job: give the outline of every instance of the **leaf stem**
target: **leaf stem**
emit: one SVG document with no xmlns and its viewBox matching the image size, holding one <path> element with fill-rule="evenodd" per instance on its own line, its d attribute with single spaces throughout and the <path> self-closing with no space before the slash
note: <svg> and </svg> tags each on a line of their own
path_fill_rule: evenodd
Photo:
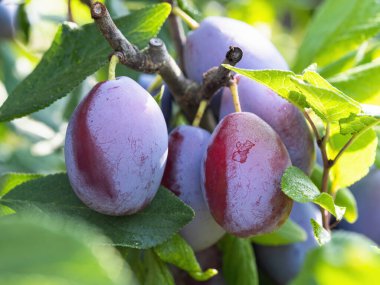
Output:
<svg viewBox="0 0 380 285">
<path fill-rule="evenodd" d="M 197 127 L 199 126 L 203 116 L 208 104 L 208 101 L 206 100 L 202 100 L 199 105 L 199 107 L 196 114 L 192 124 L 192 126 Z"/>
<path fill-rule="evenodd" d="M 119 62 L 119 57 L 117 55 L 113 54 L 111 57 L 109 65 L 108 76 L 108 80 L 115 80 L 116 76 L 115 75 L 116 66 Z"/>
<path fill-rule="evenodd" d="M 317 141 L 321 141 L 321 138 L 319 133 L 316 127 L 316 126 L 312 120 L 308 112 L 306 110 L 303 112 L 305 117 L 310 125 L 317 140 Z"/>
<path fill-rule="evenodd" d="M 328 122 L 326 125 L 325 135 L 324 136 L 318 144 L 322 155 L 323 165 L 323 172 L 321 188 L 321 192 L 324 193 L 329 193 L 329 188 L 328 184 L 329 180 L 329 173 L 331 166 L 331 164 L 328 158 L 327 153 L 326 147 L 328 139 L 329 139 L 330 131 L 330 125 Z M 323 226 L 327 231 L 330 231 L 330 216 L 327 210 L 326 210 L 321 207 L 321 210 Z"/>
<path fill-rule="evenodd" d="M 230 83 L 229 87 L 231 92 L 234 106 L 235 110 L 235 112 L 242 112 L 240 103 L 238 89 L 237 82 L 236 78 L 235 78 L 231 80 Z"/>
<path fill-rule="evenodd" d="M 199 23 L 196 21 L 189 15 L 180 8 L 178 6 L 174 6 L 172 10 L 172 13 L 177 16 L 179 17 L 193 30 L 197 29 L 199 27 Z"/>
<path fill-rule="evenodd" d="M 148 86 L 147 90 L 150 94 L 151 93 L 162 85 L 163 83 L 162 77 L 160 75 L 156 75 L 154 79 L 150 85 Z"/>
</svg>

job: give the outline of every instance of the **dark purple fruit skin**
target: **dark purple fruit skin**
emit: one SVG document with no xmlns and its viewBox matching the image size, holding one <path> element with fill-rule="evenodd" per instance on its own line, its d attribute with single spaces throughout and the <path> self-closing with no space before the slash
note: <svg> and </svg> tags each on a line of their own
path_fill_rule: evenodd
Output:
<svg viewBox="0 0 380 285">
<path fill-rule="evenodd" d="M 371 239 L 380 246 L 380 174 L 380 170 L 372 169 L 369 174 L 350 188 L 356 199 L 358 210 L 358 218 L 355 223 L 351 224 L 343 220 L 339 225 L 339 228 L 344 230 L 353 231 L 364 235 Z"/>
<path fill-rule="evenodd" d="M 201 82 L 203 73 L 214 66 L 220 66 L 230 46 L 239 46 L 243 51 L 243 57 L 236 67 L 251 69 L 274 69 L 289 70 L 286 62 L 270 41 L 263 37 L 252 27 L 240 21 L 221 17 L 210 17 L 202 21 L 199 28 L 189 34 L 184 50 L 185 68 L 189 78 Z M 245 77 L 241 77 L 238 86 L 241 105 L 243 111 L 254 113 L 268 123 L 279 135 L 287 148 L 293 164 L 309 174 L 312 169 L 315 158 L 312 136 L 304 118 L 297 108 L 266 87 Z M 225 88 L 222 96 L 219 119 L 234 111 L 231 96 L 229 89 Z"/>
<path fill-rule="evenodd" d="M 313 230 L 309 219 L 313 219 L 320 223 L 322 223 L 321 213 L 315 205 L 306 203 L 307 204 L 294 203 L 290 218 L 307 232 L 307 240 L 303 242 L 282 246 L 262 246 L 256 245 L 255 250 L 257 261 L 260 267 L 275 281 L 279 284 L 286 284 L 296 276 L 301 268 L 305 257 L 308 251 L 318 246 L 318 245 L 314 237 Z"/>
<path fill-rule="evenodd" d="M 15 21 L 16 17 L 17 5 L 11 4 L 6 4 L 0 3 L 0 38 L 4 38 L 9 39 L 13 38 L 15 34 Z"/>
<path fill-rule="evenodd" d="M 229 233 L 242 237 L 270 232 L 282 225 L 289 215 L 292 207 L 292 201 L 281 191 L 280 182 L 285 169 L 291 165 L 288 153 L 279 136 L 268 124 L 252 113 L 243 112 L 230 114 L 220 121 L 213 133 L 202 162 L 201 182 L 202 190 L 212 214 L 216 221 Z"/>
<path fill-rule="evenodd" d="M 200 171 L 201 161 L 211 135 L 207 131 L 200 128 L 189 126 L 181 126 L 174 129 L 169 136 L 169 150 L 167 162 L 162 182 L 162 184 L 173 192 L 182 200 L 193 208 L 195 212 L 195 218 L 180 231 L 182 235 L 192 247 L 196 251 L 204 250 L 214 244 L 224 235 L 225 231 L 216 223 L 211 214 L 204 199 L 200 184 Z"/>
<path fill-rule="evenodd" d="M 78 106 L 71 117 L 66 134 L 65 149 L 65 158 L 68 176 L 72 187 L 79 198 L 90 208 L 101 213 L 116 216 L 135 213 L 151 202 L 159 187 L 165 167 L 168 149 L 168 140 L 166 124 L 160 109 L 150 94 L 134 81 L 126 77 L 120 77 L 115 80 L 98 83 L 83 100 Z"/>
<path fill-rule="evenodd" d="M 166 85 L 165 88 L 162 98 L 161 105 L 161 109 L 163 113 L 166 123 L 169 128 L 170 125 L 171 118 L 172 112 L 172 100 L 173 102 L 172 96 L 167 87 Z M 151 74 L 143 74 L 138 77 L 138 82 L 144 89 L 148 89 L 154 80 L 156 76 Z M 155 93 L 159 92 L 159 90 L 154 90 Z"/>
</svg>

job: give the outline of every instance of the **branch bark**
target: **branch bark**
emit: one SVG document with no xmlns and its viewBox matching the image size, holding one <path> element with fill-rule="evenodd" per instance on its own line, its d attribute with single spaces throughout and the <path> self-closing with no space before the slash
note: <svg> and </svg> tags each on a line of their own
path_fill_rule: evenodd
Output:
<svg viewBox="0 0 380 285">
<path fill-rule="evenodd" d="M 199 104 L 202 99 L 210 99 L 212 95 L 222 87 L 227 86 L 232 75 L 232 72 L 221 66 L 212 68 L 204 74 L 203 83 L 199 84 L 185 77 L 182 71 L 173 58 L 169 54 L 163 41 L 157 38 L 151 39 L 147 48 L 140 50 L 129 42 L 116 26 L 113 21 L 106 7 L 102 3 L 96 2 L 91 5 L 91 14 L 100 31 L 118 56 L 121 63 L 137 71 L 148 73 L 159 73 L 167 85 L 174 98 L 189 121 L 192 121 L 196 113 Z M 231 65 L 235 65 L 241 60 L 243 53 L 241 49 L 237 47 L 230 47 L 223 62 Z"/>
</svg>

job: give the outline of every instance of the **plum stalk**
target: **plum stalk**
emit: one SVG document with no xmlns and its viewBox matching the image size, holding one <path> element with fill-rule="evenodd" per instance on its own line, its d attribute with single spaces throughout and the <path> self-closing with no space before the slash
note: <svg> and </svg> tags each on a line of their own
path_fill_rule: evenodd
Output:
<svg viewBox="0 0 380 285">
<path fill-rule="evenodd" d="M 205 73 L 203 77 L 203 83 L 199 84 L 187 78 L 175 61 L 168 52 L 164 43 L 161 39 L 155 38 L 151 39 L 147 48 L 140 50 L 129 42 L 114 23 L 105 5 L 99 2 L 91 3 L 91 15 L 100 31 L 113 49 L 115 55 L 117 55 L 121 64 L 125 65 L 137 71 L 148 73 L 156 73 L 160 75 L 165 82 L 179 106 L 188 120 L 192 121 L 195 116 L 197 110 L 200 102 L 204 99 L 208 101 L 216 91 L 223 87 L 228 86 L 232 72 L 221 66 L 212 68 Z M 241 49 L 237 47 L 231 47 L 222 63 L 225 64 L 235 65 L 241 60 L 243 53 Z"/>
</svg>

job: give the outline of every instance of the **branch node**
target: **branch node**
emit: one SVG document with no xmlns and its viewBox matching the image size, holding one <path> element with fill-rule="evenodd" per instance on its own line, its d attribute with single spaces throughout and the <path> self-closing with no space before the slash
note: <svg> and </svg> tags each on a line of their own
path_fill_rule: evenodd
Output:
<svg viewBox="0 0 380 285">
<path fill-rule="evenodd" d="M 236 64 L 237 63 L 242 59 L 243 55 L 243 51 L 238 47 L 229 46 L 229 50 L 226 55 L 226 59 L 232 64 Z"/>
<path fill-rule="evenodd" d="M 99 2 L 95 2 L 95 3 L 91 5 L 91 15 L 93 19 L 98 19 L 102 17 L 106 14 L 107 9 L 106 8 L 103 4 Z"/>
</svg>

